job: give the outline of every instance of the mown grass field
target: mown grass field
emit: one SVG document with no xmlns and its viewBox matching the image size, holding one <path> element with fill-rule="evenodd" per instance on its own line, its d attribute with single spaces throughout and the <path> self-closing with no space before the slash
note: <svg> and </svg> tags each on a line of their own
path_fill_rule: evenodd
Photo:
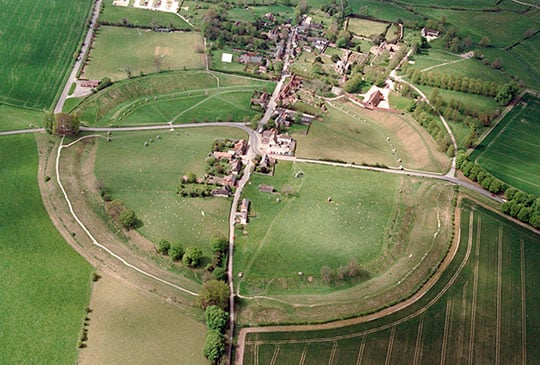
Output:
<svg viewBox="0 0 540 365">
<path fill-rule="evenodd" d="M 274 177 L 254 175 L 242 194 L 252 201 L 249 223 L 245 229 L 236 229 L 235 273 L 243 273 L 242 279 L 237 279 L 236 286 L 243 298 L 239 319 L 242 323 L 314 320 L 328 319 L 329 314 L 335 318 L 372 310 L 408 295 L 423 281 L 429 270 L 441 260 L 449 242 L 451 188 L 432 182 L 423 183 L 396 176 L 350 169 L 307 164 L 279 162 Z M 353 257 L 357 260 L 361 268 L 361 275 L 355 278 L 338 280 L 329 284 L 323 281 L 321 272 L 322 266 L 328 266 L 335 273 L 339 267 L 346 266 Z M 255 300 L 248 297 L 260 295 L 294 303 L 305 303 L 310 305 L 286 306 L 275 301 Z M 260 184 L 272 185 L 276 190 L 276 195 L 257 191 Z M 287 189 L 294 191 L 293 195 L 287 195 Z M 328 313 L 329 302 L 332 306 L 332 313 Z M 443 229 L 438 228 L 438 218 Z M 303 177 L 296 177 L 301 170 Z M 395 287 L 398 280 L 402 285 Z"/>
<path fill-rule="evenodd" d="M 77 48 L 86 29 L 84 25 L 94 1 L 87 0 L 72 2 L 60 2 L 53 0 L 42 0 L 38 5 L 33 1 L 3 1 L 0 16 L 0 22 L 2 26 L 0 40 L 0 53 L 2 60 L 0 64 L 0 102 L 40 109 L 51 108 L 60 92 L 67 77 L 68 70 L 73 64 L 77 55 Z"/>
<path fill-rule="evenodd" d="M 203 40 L 201 34 L 197 32 L 169 33 L 154 32 L 150 30 L 108 26 L 101 26 L 98 31 L 89 58 L 89 63 L 84 67 L 83 77 L 98 80 L 109 76 L 113 81 L 128 78 L 128 69 L 132 76 L 139 76 L 141 72 L 145 74 L 166 71 L 184 69 L 202 69 L 204 65 L 204 54 L 196 51 L 197 47 L 204 51 Z"/>
<path fill-rule="evenodd" d="M 35 128 L 41 127 L 43 124 L 42 120 L 44 115 L 43 112 L 30 109 L 27 109 L 0 104 L 0 131 L 5 131 L 22 129 Z"/>
<path fill-rule="evenodd" d="M 2 296 L 0 303 L 0 363 L 6 364 L 51 363 L 60 364 L 75 363 L 77 359 L 77 344 L 90 294 L 90 282 L 91 266 L 66 243 L 52 224 L 43 206 L 36 178 L 38 166 L 38 155 L 33 135 L 0 137 L 0 146 L 0 250 L 0 289 Z"/>
<path fill-rule="evenodd" d="M 246 104 L 231 105 L 227 95 L 223 93 L 223 102 L 218 110 L 206 110 L 204 102 L 199 110 L 192 108 L 191 113 L 204 113 L 200 110 L 205 110 L 213 116 L 213 122 L 223 107 L 225 111 L 222 116 L 224 120 L 229 113 L 242 110 L 247 114 L 254 111 L 249 110 L 249 100 L 245 99 L 243 92 L 255 89 L 265 89 L 271 93 L 276 84 L 272 82 L 262 81 L 231 75 L 191 71 L 181 72 L 162 73 L 119 82 L 94 95 L 90 96 L 73 110 L 79 112 L 84 123 L 91 125 L 114 125 L 121 124 L 124 117 L 128 117 L 132 113 L 146 113 L 144 105 L 149 104 L 150 108 L 157 107 L 168 115 L 176 116 L 183 111 L 178 109 L 191 107 L 196 103 L 207 99 L 215 101 L 219 99 L 214 95 L 226 91 L 238 91 Z M 192 122 L 193 114 L 191 119 L 182 118 L 180 121 Z M 168 118 L 163 116 L 153 116 L 159 118 Z M 173 103 L 176 99 L 178 104 Z"/>
<path fill-rule="evenodd" d="M 161 131 L 148 134 L 137 132 L 122 133 L 114 131 L 111 143 L 100 139 L 96 160 L 95 174 L 111 191 L 113 199 L 120 199 L 129 207 L 135 210 L 138 218 L 142 220 L 143 226 L 137 230 L 156 244 L 161 238 L 188 246 L 199 246 L 207 256 L 211 257 L 210 246 L 210 239 L 217 234 L 228 235 L 228 220 L 231 201 L 225 198 L 182 198 L 175 193 L 183 175 L 193 172 L 200 178 L 205 174 L 205 159 L 210 151 L 213 143 L 217 138 L 246 138 L 245 133 L 237 129 L 216 127 L 218 128 L 195 128 L 179 129 L 175 132 Z M 143 144 L 153 138 L 148 147 Z"/>
<path fill-rule="evenodd" d="M 89 316 L 88 336 L 87 347 L 81 350 L 78 363 L 82 365 L 101 364 L 146 364 L 150 363 L 169 364 L 177 363 L 202 364 L 208 363 L 202 354 L 206 331 L 206 326 L 192 318 L 185 309 L 166 302 L 161 298 L 124 284 L 107 275 L 103 275 L 101 279 L 94 284 L 90 306 L 92 310 Z"/>
<path fill-rule="evenodd" d="M 336 107 L 330 106 L 323 122 L 314 122 L 306 136 L 297 136 L 298 144 L 296 155 L 300 157 L 333 160 L 338 160 L 360 164 L 379 164 L 396 167 L 401 164 L 408 168 L 443 172 L 448 167 L 448 160 L 445 155 L 438 151 L 434 140 L 413 120 L 406 116 L 382 112 L 374 112 L 358 107 L 351 103 L 332 102 Z"/>
<path fill-rule="evenodd" d="M 177 14 L 172 13 L 136 8 L 131 6 L 125 7 L 112 5 L 112 2 L 105 2 L 103 5 L 103 12 L 100 14 L 99 21 L 114 24 L 123 24 L 125 20 L 128 24 L 136 26 L 149 27 L 157 26 L 160 27 L 188 30 L 192 28 L 181 18 Z"/>
<path fill-rule="evenodd" d="M 373 21 L 365 19 L 355 18 L 350 18 L 348 21 L 348 25 L 347 30 L 357 35 L 367 37 L 374 35 L 385 34 L 388 24 L 380 22 Z"/>
<path fill-rule="evenodd" d="M 536 324 L 540 318 L 538 307 L 540 300 L 536 285 L 540 277 L 537 267 L 540 263 L 540 255 L 537 248 L 540 241 L 538 236 L 487 210 L 466 202 L 462 208 L 460 246 L 455 258 L 441 278 L 423 298 L 405 309 L 377 320 L 327 330 L 323 329 L 299 332 L 276 332 L 248 334 L 243 362 L 247 365 L 260 363 L 295 364 L 304 361 L 311 364 L 327 364 L 416 363 L 420 364 L 447 363 L 536 363 L 540 359 L 539 328 Z"/>
<path fill-rule="evenodd" d="M 540 112 L 540 99 L 527 93 L 519 104 L 514 107 L 497 126 L 490 133 L 475 150 L 470 157 L 495 176 L 509 184 L 523 190 L 536 195 L 540 195 L 540 185 L 539 181 L 540 171 L 540 120 L 538 116 Z"/>
</svg>

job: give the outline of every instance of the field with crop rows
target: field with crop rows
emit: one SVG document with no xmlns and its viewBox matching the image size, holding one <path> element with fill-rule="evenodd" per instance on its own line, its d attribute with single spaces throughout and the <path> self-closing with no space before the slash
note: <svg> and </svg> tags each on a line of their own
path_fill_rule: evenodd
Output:
<svg viewBox="0 0 540 365">
<path fill-rule="evenodd" d="M 86 29 L 85 23 L 94 1 L 86 0 L 73 2 L 69 1 L 42 0 L 37 3 L 33 1 L 2 1 L 2 10 L 0 14 L 0 23 L 2 28 L 0 32 L 0 56 L 2 60 L 0 64 L 0 102 L 40 109 L 52 107 L 54 102 L 59 94 L 67 77 L 69 67 L 73 65 L 76 58 L 79 44 Z"/>
<path fill-rule="evenodd" d="M 540 99 L 527 93 L 519 104 L 514 107 L 497 126 L 490 133 L 475 150 L 470 157 L 495 176 L 513 186 L 536 195 L 540 195 L 540 184 L 538 180 L 540 173 L 540 120 L 538 116 L 540 112 Z"/>
<path fill-rule="evenodd" d="M 496 214 L 465 201 L 461 218 L 460 247 L 452 263 L 437 283 L 418 301 L 405 309 L 379 319 L 359 324 L 340 327 L 325 330 L 312 328 L 301 332 L 286 332 L 286 327 L 275 333 L 268 328 L 259 333 L 248 333 L 243 361 L 245 365 L 260 364 L 332 364 L 413 363 L 422 364 L 445 363 L 537 363 L 540 358 L 539 328 L 536 324 L 540 319 L 539 303 L 540 297 L 536 288 L 540 273 L 537 268 L 540 263 L 538 247 L 540 240 L 537 235 L 511 223 Z"/>
</svg>

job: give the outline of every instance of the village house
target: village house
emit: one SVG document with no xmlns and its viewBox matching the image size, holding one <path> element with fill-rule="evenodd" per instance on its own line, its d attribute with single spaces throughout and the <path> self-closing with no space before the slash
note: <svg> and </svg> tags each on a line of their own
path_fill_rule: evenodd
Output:
<svg viewBox="0 0 540 365">
<path fill-rule="evenodd" d="M 98 80 L 81 80 L 80 79 L 79 84 L 81 87 L 90 88 L 95 88 L 99 85 L 100 81 Z"/>
<path fill-rule="evenodd" d="M 248 145 L 246 140 L 242 139 L 241 139 L 235 143 L 234 152 L 238 155 L 244 155 L 246 154 Z"/>
<path fill-rule="evenodd" d="M 437 38 L 440 36 L 440 32 L 437 30 L 427 28 L 423 27 L 421 31 L 421 35 L 426 38 Z"/>
<path fill-rule="evenodd" d="M 250 202 L 248 199 L 244 198 L 241 202 L 240 211 L 235 213 L 235 221 L 240 223 L 244 225 L 248 223 L 248 217 Z"/>
<path fill-rule="evenodd" d="M 278 134 L 277 129 L 273 128 L 272 129 L 263 131 L 261 137 L 261 147 L 266 150 L 269 155 L 286 155 L 290 156 L 294 155 L 296 145 L 296 141 L 290 136 L 285 134 Z"/>
<path fill-rule="evenodd" d="M 242 164 L 241 160 L 233 160 L 231 163 L 231 172 L 233 175 L 237 175 L 241 172 L 242 168 Z"/>
<path fill-rule="evenodd" d="M 249 53 L 245 53 L 240 56 L 239 62 L 243 64 L 256 65 L 261 65 L 262 63 L 262 57 L 254 54 Z"/>
<path fill-rule="evenodd" d="M 211 191 L 211 195 L 214 197 L 225 197 L 227 198 L 231 196 L 232 192 L 230 186 L 226 185 L 215 189 Z"/>
<path fill-rule="evenodd" d="M 226 152 L 214 151 L 212 156 L 218 160 L 225 160 L 229 161 L 233 158 L 233 154 L 230 152 Z"/>
<path fill-rule="evenodd" d="M 266 110 L 268 103 L 269 99 L 269 95 L 267 92 L 263 92 L 258 98 L 252 98 L 251 100 L 251 104 L 257 104 L 264 110 Z"/>
</svg>

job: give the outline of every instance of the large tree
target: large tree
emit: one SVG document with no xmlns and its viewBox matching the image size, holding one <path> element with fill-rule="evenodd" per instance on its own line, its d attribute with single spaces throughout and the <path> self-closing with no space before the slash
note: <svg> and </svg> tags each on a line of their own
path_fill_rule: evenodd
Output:
<svg viewBox="0 0 540 365">
<path fill-rule="evenodd" d="M 229 286 L 223 281 L 214 280 L 210 280 L 203 285 L 199 294 L 198 301 L 200 306 L 205 309 L 209 306 L 214 305 L 224 310 L 226 310 L 228 306 L 229 292 Z"/>
<path fill-rule="evenodd" d="M 227 324 L 229 317 L 229 313 L 228 313 L 222 309 L 215 305 L 212 305 L 207 307 L 205 311 L 205 315 L 207 327 L 211 330 L 216 330 L 222 333 Z"/>
</svg>

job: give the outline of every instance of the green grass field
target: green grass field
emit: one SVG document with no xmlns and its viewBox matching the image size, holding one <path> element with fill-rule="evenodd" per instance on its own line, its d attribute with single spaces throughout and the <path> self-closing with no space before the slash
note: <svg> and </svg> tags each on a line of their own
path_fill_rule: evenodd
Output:
<svg viewBox="0 0 540 365">
<path fill-rule="evenodd" d="M 77 363 L 77 344 L 90 294 L 90 275 L 93 269 L 63 239 L 53 225 L 43 206 L 36 178 L 39 160 L 33 135 L 0 137 L 0 228 L 0 254 L 2 258 L 0 265 L 0 289 L 2 296 L 0 303 L 0 321 L 2 329 L 0 333 L 0 362 L 4 364 L 43 363 L 60 364 Z"/>
<path fill-rule="evenodd" d="M 102 26 L 97 33 L 89 59 L 88 65 L 84 67 L 83 77 L 91 79 L 99 79 L 106 77 L 116 80 L 128 78 L 127 68 L 133 76 L 139 76 L 141 72 L 145 74 L 180 69 L 203 69 L 204 54 L 196 52 L 197 48 L 204 51 L 203 39 L 200 33 L 196 32 L 172 33 L 161 33 L 143 29 Z"/>
<path fill-rule="evenodd" d="M 459 77 L 467 77 L 477 79 L 488 80 L 503 84 L 510 80 L 508 76 L 503 73 L 488 66 L 482 64 L 482 62 L 473 58 L 465 59 L 457 55 L 436 48 L 432 48 L 427 50 L 423 50 L 421 54 L 414 55 L 413 58 L 414 63 L 406 67 L 426 72 L 429 72 Z"/>
<path fill-rule="evenodd" d="M 105 275 L 94 285 L 90 305 L 92 309 L 88 329 L 88 338 L 87 347 L 81 350 L 78 363 L 82 365 L 105 364 L 147 364 L 151 363 L 168 364 L 180 363 L 191 364 L 209 364 L 202 354 L 206 331 L 206 326 L 192 318 L 188 309 L 179 307 L 156 296 L 118 281 L 108 275 Z"/>
<path fill-rule="evenodd" d="M 315 304 L 315 308 L 299 305 L 284 308 L 277 302 L 244 301 L 240 316 L 242 323 L 256 323 L 262 321 L 320 320 L 329 314 L 327 310 L 330 302 L 333 307 L 331 316 L 335 318 L 372 310 L 408 295 L 423 281 L 427 271 L 439 262 L 448 244 L 449 210 L 452 188 L 434 183 L 414 181 L 396 176 L 350 169 L 306 164 L 279 162 L 274 177 L 254 175 L 242 194 L 252 201 L 250 220 L 245 230 L 237 229 L 235 236 L 235 273 L 243 272 L 243 277 L 235 283 L 241 294 L 248 296 L 259 295 L 275 297 L 289 302 Z M 336 272 L 339 267 L 347 265 L 354 257 L 364 271 L 360 278 L 342 280 L 329 284 L 322 281 L 321 268 L 326 265 Z M 280 194 L 258 193 L 259 184 L 272 185 Z M 437 233 L 437 219 L 441 219 L 444 229 Z M 286 196 L 287 186 L 291 187 L 295 194 Z M 276 311 L 274 315 L 260 317 L 266 311 Z M 295 177 L 299 171 L 304 173 L 304 177 Z"/>
<path fill-rule="evenodd" d="M 232 8 L 227 11 L 227 18 L 233 20 L 248 22 L 251 22 L 255 19 L 263 16 L 268 13 L 279 14 L 290 14 L 294 11 L 292 8 L 284 5 L 278 4 L 273 5 L 262 6 L 236 7 Z"/>
<path fill-rule="evenodd" d="M 151 27 L 155 26 L 169 28 L 188 30 L 192 28 L 181 18 L 173 13 L 163 12 L 137 8 L 131 6 L 125 7 L 119 6 L 115 6 L 110 2 L 105 2 L 103 5 L 103 12 L 100 14 L 99 21 L 114 24 L 124 24 L 124 20 L 130 25 L 146 27 Z"/>
<path fill-rule="evenodd" d="M 455 26 L 458 30 L 459 35 L 465 37 L 470 36 L 473 42 L 478 43 L 484 35 L 489 38 L 493 47 L 506 47 L 523 38 L 524 32 L 531 28 L 536 29 L 540 26 L 540 10 L 536 10 L 521 14 L 506 11 L 496 12 L 477 12 L 457 11 L 446 9 L 441 9 L 423 8 L 422 12 L 435 19 L 440 19 L 443 15 L 447 17 L 449 25 Z"/>
<path fill-rule="evenodd" d="M 44 115 L 43 112 L 6 105 L 0 103 L 0 131 L 6 131 L 41 127 L 43 124 L 42 120 Z"/>
<path fill-rule="evenodd" d="M 77 56 L 77 48 L 86 29 L 85 22 L 94 1 L 86 0 L 74 2 L 60 2 L 53 0 L 43 0 L 37 4 L 33 1 L 3 1 L 0 16 L 1 31 L 0 42 L 0 55 L 2 59 L 0 63 L 0 101 L 13 104 L 40 109 L 46 108 L 50 109 L 60 92 L 67 76 L 68 67 L 72 66 Z"/>
<path fill-rule="evenodd" d="M 364 16 L 369 16 L 374 18 L 392 22 L 401 19 L 407 21 L 420 21 L 422 20 L 421 16 L 407 10 L 406 7 L 399 4 L 387 2 L 382 2 L 374 0 L 366 0 L 362 1 L 351 1 L 349 4 L 352 11 L 356 14 Z"/>
<path fill-rule="evenodd" d="M 192 71 L 180 72 L 162 73 L 119 82 L 96 94 L 88 97 L 73 110 L 79 112 L 84 123 L 91 125 L 113 125 L 120 124 L 123 118 L 128 118 L 132 113 L 140 114 L 145 121 L 152 120 L 166 120 L 169 116 L 173 118 L 198 102 L 202 102 L 199 108 L 192 109 L 183 114 L 181 121 L 191 122 L 193 118 L 199 118 L 203 122 L 207 112 L 213 122 L 219 115 L 224 121 L 228 115 L 238 116 L 242 114 L 250 115 L 254 112 L 249 107 L 249 100 L 246 96 L 247 90 L 260 89 L 265 89 L 271 92 L 275 86 L 274 82 L 261 81 L 233 75 L 219 74 Z M 157 108 L 165 115 L 153 115 L 153 108 Z M 207 110 L 205 106 L 219 105 L 218 109 Z M 238 102 L 242 104 L 233 104 Z"/>
<path fill-rule="evenodd" d="M 518 103 L 490 133 L 475 150 L 470 157 L 498 178 L 513 186 L 538 196 L 540 195 L 540 184 L 538 180 L 540 173 L 540 122 L 538 116 L 540 112 L 540 99 L 528 94 Z"/>
<path fill-rule="evenodd" d="M 406 363 L 430 364 L 437 363 L 536 363 L 540 357 L 538 321 L 540 317 L 538 305 L 540 297 L 536 288 L 540 275 L 537 269 L 540 259 L 538 248 L 540 241 L 538 236 L 511 223 L 490 211 L 465 202 L 462 211 L 460 248 L 453 261 L 437 283 L 420 300 L 408 307 L 391 315 L 365 323 L 326 330 L 295 332 L 275 332 L 248 334 L 243 362 L 247 365 L 262 363 L 297 364 L 303 359 L 311 364 Z"/>
<path fill-rule="evenodd" d="M 372 35 L 385 34 L 388 25 L 387 23 L 378 22 L 365 19 L 355 18 L 349 18 L 347 30 L 357 35 L 361 36 L 368 37 Z"/>
<path fill-rule="evenodd" d="M 329 107 L 329 111 L 322 122 L 314 122 L 307 136 L 297 136 L 298 144 L 296 155 L 300 157 L 333 160 L 338 160 L 360 164 L 380 164 L 397 167 L 401 164 L 408 168 L 435 171 L 444 171 L 448 165 L 448 159 L 438 151 L 434 141 L 415 121 L 408 117 L 397 114 L 374 112 L 358 107 L 351 103 L 334 102 L 337 108 Z"/>
<path fill-rule="evenodd" d="M 145 237 L 156 243 L 163 238 L 173 242 L 181 242 L 185 247 L 194 245 L 200 247 L 207 256 L 211 256 L 209 245 L 211 238 L 217 234 L 228 235 L 228 220 L 231 201 L 225 198 L 182 198 L 175 193 L 182 176 L 192 172 L 201 178 L 205 172 L 205 159 L 210 151 L 214 140 L 218 138 L 246 138 L 245 133 L 234 128 L 196 128 L 180 129 L 175 132 L 162 131 L 149 134 L 132 132 L 126 133 L 114 132 L 112 141 L 108 143 L 100 139 L 96 160 L 95 173 L 98 180 L 102 180 L 111 191 L 113 199 L 120 199 L 135 211 L 144 224 L 139 230 Z M 147 147 L 143 146 L 151 137 L 154 141 Z M 161 135 L 161 139 L 157 139 L 157 135 Z"/>
</svg>

